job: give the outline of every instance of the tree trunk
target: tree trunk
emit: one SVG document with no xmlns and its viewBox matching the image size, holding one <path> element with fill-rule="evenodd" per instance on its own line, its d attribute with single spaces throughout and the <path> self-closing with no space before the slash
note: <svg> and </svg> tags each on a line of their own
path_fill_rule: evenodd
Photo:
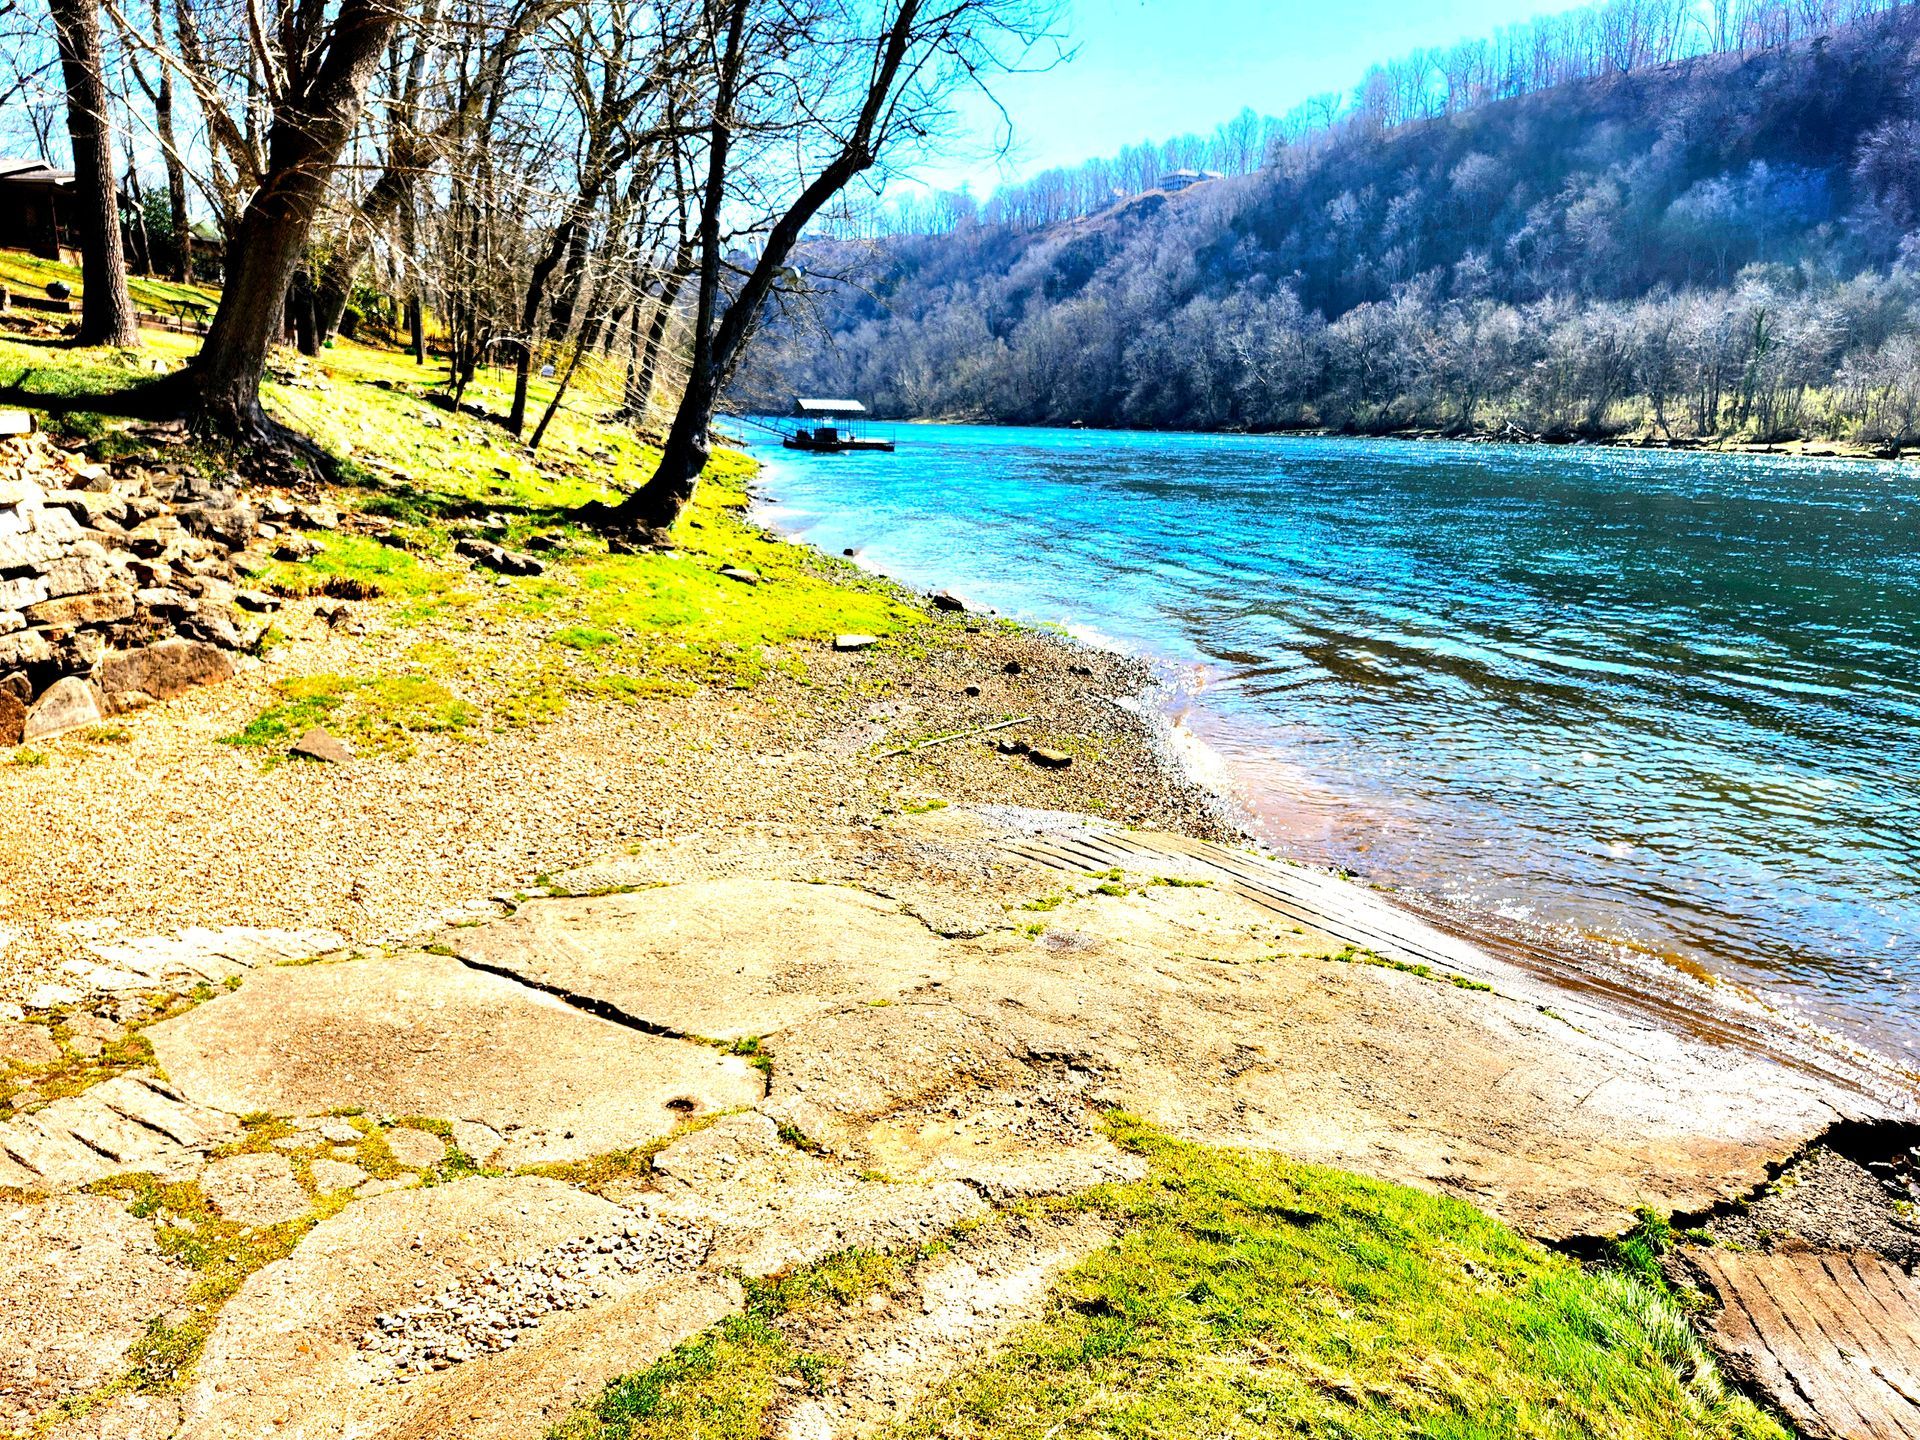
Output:
<svg viewBox="0 0 1920 1440">
<path fill-rule="evenodd" d="M 688 381 L 656 473 L 617 506 L 588 513 L 614 530 L 664 531 L 690 499 L 710 451 L 709 432 L 713 408 L 738 365 L 761 311 L 803 230 L 824 205 L 874 162 L 876 129 L 898 81 L 913 35 L 922 0 L 902 0 L 881 42 L 859 120 L 834 157 L 799 193 L 769 230 L 757 262 L 716 322 L 720 267 L 721 223 L 731 145 L 731 117 L 741 71 L 740 45 L 749 0 L 735 0 L 729 14 L 728 40 L 715 102 L 699 228 L 700 277 Z"/>
<path fill-rule="evenodd" d="M 715 398 L 709 373 L 690 378 L 688 390 L 676 412 L 654 475 L 613 509 L 612 527 L 622 532 L 659 533 L 670 529 L 692 496 L 711 454 L 710 421 Z"/>
<path fill-rule="evenodd" d="M 418 257 L 416 199 L 410 194 L 401 214 L 401 241 L 406 267 L 405 273 L 407 288 L 405 304 L 405 315 L 409 338 L 409 348 L 417 365 L 425 364 L 424 317 L 420 265 Z"/>
<path fill-rule="evenodd" d="M 399 19 L 399 10 L 378 0 L 343 0 L 324 58 L 297 107 L 290 101 L 275 115 L 269 132 L 267 173 L 242 214 L 230 247 L 225 290 L 200 355 L 188 377 L 195 394 L 190 408 L 195 429 L 249 442 L 285 447 L 289 437 L 265 415 L 259 400 L 260 381 L 269 346 L 283 327 L 288 286 L 304 254 L 313 221 L 338 157 L 355 124 L 369 79 Z"/>
<path fill-rule="evenodd" d="M 549 280 L 571 243 L 575 228 L 575 218 L 570 216 L 555 229 L 546 251 L 536 263 L 532 271 L 521 317 L 521 334 L 517 352 L 515 391 L 506 427 L 517 437 L 522 433 L 526 417 L 528 388 L 533 354 L 535 329 Z"/>
<path fill-rule="evenodd" d="M 186 282 L 191 272 L 192 237 L 187 206 L 185 168 L 178 155 L 173 121 L 171 67 L 163 61 L 159 66 L 158 85 L 153 94 L 155 125 L 167 177 L 170 220 L 174 240 L 169 271 L 170 278 L 177 283 Z M 154 0 L 154 39 L 157 45 L 163 43 L 160 0 Z"/>
<path fill-rule="evenodd" d="M 139 345 L 137 322 L 128 290 L 115 179 L 110 104 L 105 78 L 97 0 L 51 0 L 58 50 L 67 91 L 69 131 L 74 161 L 77 212 L 81 223 L 84 291 L 79 339 L 81 344 L 131 347 Z"/>
<path fill-rule="evenodd" d="M 621 413 L 621 417 L 643 422 L 648 414 L 660 355 L 678 296 L 692 267 L 691 242 L 683 241 L 677 249 L 672 269 L 665 279 L 647 328 L 644 346 L 635 364 L 630 364 Z M 639 320 L 636 308 L 635 335 L 639 334 Z"/>
<path fill-rule="evenodd" d="M 690 499 L 712 450 L 709 433 L 712 409 L 717 397 L 714 324 L 719 292 L 720 232 L 732 138 L 732 114 L 743 60 L 742 43 L 750 0 L 731 0 L 726 41 L 708 141 L 708 164 L 698 228 L 700 258 L 698 296 L 687 384 L 654 475 L 606 513 L 606 523 L 615 530 L 660 533 L 669 529 Z"/>
<path fill-rule="evenodd" d="M 294 341 L 297 349 L 304 356 L 317 357 L 320 349 L 320 340 L 317 328 L 314 291 L 309 271 L 303 268 L 296 270 L 289 292 L 289 313 Z"/>
</svg>

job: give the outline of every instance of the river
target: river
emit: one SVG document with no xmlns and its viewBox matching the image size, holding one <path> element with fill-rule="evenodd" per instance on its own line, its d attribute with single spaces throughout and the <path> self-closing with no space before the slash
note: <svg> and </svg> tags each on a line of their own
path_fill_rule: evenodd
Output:
<svg viewBox="0 0 1920 1440">
<path fill-rule="evenodd" d="M 1177 717 L 1221 764 L 1233 791 L 1277 850 L 1420 896 L 1471 921 L 1521 930 L 1627 967 L 1735 981 L 1791 1014 L 1920 1063 L 1920 475 L 1909 465 L 1624 450 L 915 425 L 899 427 L 897 455 L 813 456 L 761 444 L 765 522 L 836 553 L 851 547 L 870 568 L 1159 661 L 1175 683 Z"/>
</svg>

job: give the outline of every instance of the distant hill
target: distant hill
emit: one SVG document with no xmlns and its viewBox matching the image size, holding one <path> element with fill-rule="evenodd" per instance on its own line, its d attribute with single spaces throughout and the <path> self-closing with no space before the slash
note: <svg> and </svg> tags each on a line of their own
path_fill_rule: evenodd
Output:
<svg viewBox="0 0 1920 1440">
<path fill-rule="evenodd" d="M 1125 199 L 1097 213 L 1037 228 L 965 220 L 947 233 L 814 243 L 806 268 L 851 277 L 815 299 L 812 323 L 772 319 L 734 396 L 741 405 L 783 404 L 795 392 L 861 395 L 885 415 L 1200 428 L 1497 431 L 1510 426 L 1539 435 L 1838 435 L 1886 446 L 1920 439 L 1920 8 L 1908 4 L 1794 44 L 1633 69 L 1390 127 L 1366 112 L 1280 150 L 1258 172 Z"/>
</svg>

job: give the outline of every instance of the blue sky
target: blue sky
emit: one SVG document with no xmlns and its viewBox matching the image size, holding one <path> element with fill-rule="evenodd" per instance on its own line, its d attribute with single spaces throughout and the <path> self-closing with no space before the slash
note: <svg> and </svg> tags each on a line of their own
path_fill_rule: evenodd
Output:
<svg viewBox="0 0 1920 1440">
<path fill-rule="evenodd" d="M 1001 77 L 994 89 L 1014 120 L 1017 150 L 1003 166 L 982 153 L 982 146 L 915 169 L 920 180 L 949 189 L 966 180 L 981 195 L 1000 181 L 1110 153 L 1139 140 L 1209 130 L 1245 106 L 1277 116 L 1316 92 L 1351 89 L 1369 64 L 1424 46 L 1446 45 L 1534 15 L 1571 9 L 1579 0 L 1336 0 L 1315 4 L 1253 0 L 1072 0 L 1067 26 L 1078 53 L 1071 62 L 1044 74 Z M 997 119 L 985 104 L 969 107 L 972 127 L 984 135 Z"/>
</svg>

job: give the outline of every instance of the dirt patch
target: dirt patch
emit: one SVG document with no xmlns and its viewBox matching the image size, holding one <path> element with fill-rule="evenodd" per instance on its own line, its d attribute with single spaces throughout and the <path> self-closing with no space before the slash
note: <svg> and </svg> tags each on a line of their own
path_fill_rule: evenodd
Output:
<svg viewBox="0 0 1920 1440">
<path fill-rule="evenodd" d="M 1712 1220 L 1709 1231 L 1720 1240 L 1749 1249 L 1770 1250 L 1782 1244 L 1798 1243 L 1822 1250 L 1872 1252 L 1909 1271 L 1920 1265 L 1920 1216 L 1910 1195 L 1898 1195 L 1886 1179 L 1871 1172 L 1860 1160 L 1827 1145 L 1814 1145 L 1750 1202 L 1738 1206 Z"/>
</svg>

